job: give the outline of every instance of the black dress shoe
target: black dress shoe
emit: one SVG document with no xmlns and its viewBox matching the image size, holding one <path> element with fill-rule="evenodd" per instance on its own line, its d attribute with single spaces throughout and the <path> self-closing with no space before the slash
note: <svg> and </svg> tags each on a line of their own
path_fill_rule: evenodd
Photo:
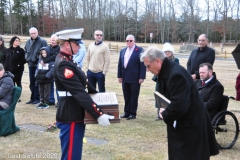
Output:
<svg viewBox="0 0 240 160">
<path fill-rule="evenodd" d="M 55 105 L 55 102 L 49 102 L 48 105 Z"/>
<path fill-rule="evenodd" d="M 35 101 L 33 100 L 29 100 L 31 101 L 26 102 L 26 104 L 31 104 Z"/>
<path fill-rule="evenodd" d="M 128 120 L 132 119 L 136 119 L 136 116 L 135 115 L 131 115 L 126 119 Z"/>
<path fill-rule="evenodd" d="M 163 120 L 162 118 L 158 117 L 154 120 L 156 121 Z"/>
<path fill-rule="evenodd" d="M 119 117 L 122 118 L 128 118 L 130 116 L 125 113 Z"/>
</svg>

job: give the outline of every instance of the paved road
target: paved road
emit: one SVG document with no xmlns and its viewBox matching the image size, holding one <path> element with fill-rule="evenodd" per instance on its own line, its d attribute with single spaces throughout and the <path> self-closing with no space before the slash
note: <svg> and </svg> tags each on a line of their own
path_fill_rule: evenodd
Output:
<svg viewBox="0 0 240 160">
<path fill-rule="evenodd" d="M 174 56 L 177 58 L 188 58 L 189 57 L 191 52 L 186 52 L 188 53 L 174 53 Z M 214 59 L 219 60 L 224 60 L 231 61 L 235 61 L 234 58 L 231 57 L 231 58 L 218 57 L 218 56 Z"/>
</svg>

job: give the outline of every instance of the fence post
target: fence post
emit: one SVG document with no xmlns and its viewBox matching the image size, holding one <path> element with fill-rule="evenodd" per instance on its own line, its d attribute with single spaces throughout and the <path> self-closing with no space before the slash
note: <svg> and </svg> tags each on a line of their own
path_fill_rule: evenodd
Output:
<svg viewBox="0 0 240 160">
<path fill-rule="evenodd" d="M 226 58 L 226 53 L 227 53 L 225 49 L 225 60 Z"/>
<path fill-rule="evenodd" d="M 118 46 L 117 44 L 117 46 L 117 54 L 119 49 Z"/>
<path fill-rule="evenodd" d="M 109 49 L 111 49 L 111 43 L 109 43 Z"/>
</svg>

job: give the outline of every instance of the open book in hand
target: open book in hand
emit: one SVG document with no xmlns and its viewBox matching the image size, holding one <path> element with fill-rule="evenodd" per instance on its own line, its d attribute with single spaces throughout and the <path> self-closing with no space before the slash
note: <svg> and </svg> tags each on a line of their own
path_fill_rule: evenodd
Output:
<svg viewBox="0 0 240 160">
<path fill-rule="evenodd" d="M 170 100 L 166 98 L 166 97 L 157 91 L 155 91 L 154 94 L 156 102 L 158 106 L 158 107 L 166 109 L 171 102 Z M 176 128 L 177 121 L 175 120 L 173 124 L 173 127 Z"/>
</svg>

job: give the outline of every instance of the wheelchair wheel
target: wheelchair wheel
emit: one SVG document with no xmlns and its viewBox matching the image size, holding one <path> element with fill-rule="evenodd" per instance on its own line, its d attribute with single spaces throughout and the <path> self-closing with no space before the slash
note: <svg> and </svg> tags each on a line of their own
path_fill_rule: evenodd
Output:
<svg viewBox="0 0 240 160">
<path fill-rule="evenodd" d="M 221 111 L 214 117 L 212 121 L 213 127 L 214 132 L 215 136 L 218 146 L 222 149 L 229 149 L 236 143 L 239 133 L 239 125 L 238 121 L 236 117 L 232 112 L 226 111 Z"/>
</svg>

